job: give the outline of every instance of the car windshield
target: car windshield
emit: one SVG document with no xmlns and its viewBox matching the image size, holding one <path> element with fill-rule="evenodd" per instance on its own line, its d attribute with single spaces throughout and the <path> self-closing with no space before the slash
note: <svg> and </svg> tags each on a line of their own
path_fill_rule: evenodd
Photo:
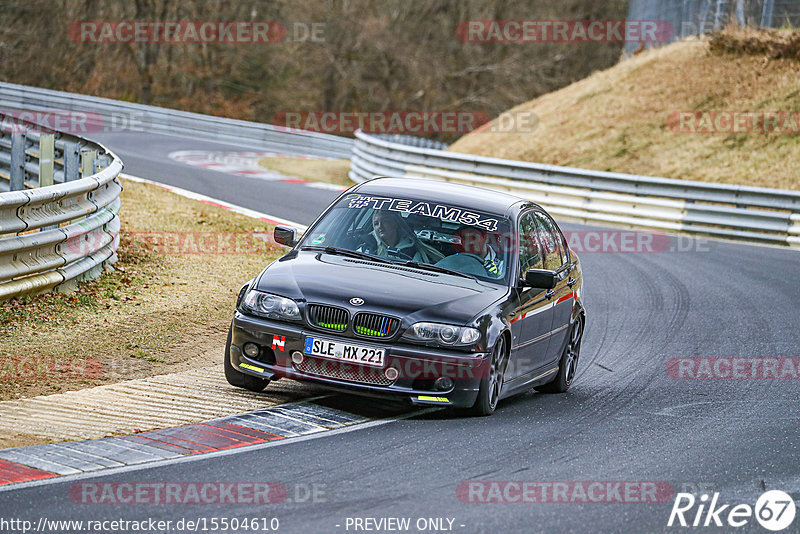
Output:
<svg viewBox="0 0 800 534">
<path fill-rule="evenodd" d="M 505 216 L 419 199 L 386 197 L 355 193 L 344 196 L 300 241 L 301 250 L 327 249 L 331 253 L 360 253 L 365 259 L 374 258 L 441 272 L 445 272 L 495 283 L 507 283 L 512 260 L 511 253 L 512 247 L 508 246 L 511 225 Z"/>
</svg>

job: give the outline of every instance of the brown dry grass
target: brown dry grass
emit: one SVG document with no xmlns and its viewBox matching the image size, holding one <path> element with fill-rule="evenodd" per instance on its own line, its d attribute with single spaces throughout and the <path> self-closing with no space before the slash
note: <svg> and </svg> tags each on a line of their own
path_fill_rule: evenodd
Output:
<svg viewBox="0 0 800 534">
<path fill-rule="evenodd" d="M 195 366 L 221 362 L 225 338 L 239 287 L 279 254 L 278 245 L 261 239 L 272 231 L 270 225 L 219 208 L 183 198 L 150 185 L 124 181 L 121 216 L 122 224 L 118 269 L 82 285 L 78 292 L 66 295 L 49 294 L 0 303 L 0 400 L 52 393 L 186 369 Z M 216 351 L 219 356 L 211 362 L 205 361 Z"/>
<path fill-rule="evenodd" d="M 748 28 L 741 29 L 737 28 L 730 28 L 724 31 L 714 33 L 710 36 L 709 45 L 711 52 L 718 54 L 729 54 L 763 56 L 772 59 L 789 59 L 800 60 L 800 32 L 772 29 L 761 29 L 757 30 Z"/>
<path fill-rule="evenodd" d="M 726 31 L 706 41 L 684 41 L 644 52 L 562 89 L 545 95 L 508 111 L 534 111 L 539 117 L 539 126 L 531 133 L 472 133 L 461 138 L 449 150 L 511 159 L 655 176 L 794 189 L 800 189 L 800 134 L 757 133 L 717 134 L 676 132 L 668 124 L 668 116 L 679 111 L 728 110 L 757 111 L 800 111 L 800 63 L 798 56 L 800 33 L 771 31 L 766 33 Z M 762 46 L 753 45 L 753 39 L 762 39 Z"/>
<path fill-rule="evenodd" d="M 264 168 L 278 172 L 284 175 L 311 181 L 323 182 L 349 187 L 355 184 L 348 178 L 348 172 L 350 168 L 350 162 L 346 159 L 315 159 L 293 158 L 276 157 L 260 159 L 259 164 Z"/>
</svg>

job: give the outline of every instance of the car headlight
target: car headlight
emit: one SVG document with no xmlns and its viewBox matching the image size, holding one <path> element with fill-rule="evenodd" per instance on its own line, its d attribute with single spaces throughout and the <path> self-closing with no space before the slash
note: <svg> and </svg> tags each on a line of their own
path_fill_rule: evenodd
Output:
<svg viewBox="0 0 800 534">
<path fill-rule="evenodd" d="M 296 302 L 290 299 L 267 293 L 255 290 L 249 290 L 242 301 L 241 306 L 244 311 L 260 316 L 272 319 L 300 320 L 300 313 Z"/>
<path fill-rule="evenodd" d="M 238 294 L 236 304 L 237 307 L 240 307 L 243 299 L 250 287 L 254 280 L 255 279 L 251 279 L 241 288 Z"/>
<path fill-rule="evenodd" d="M 403 337 L 410 340 L 420 342 L 433 342 L 447 346 L 465 346 L 475 344 L 480 338 L 480 331 L 474 328 L 445 324 L 425 322 L 418 322 L 411 326 L 405 333 Z"/>
</svg>

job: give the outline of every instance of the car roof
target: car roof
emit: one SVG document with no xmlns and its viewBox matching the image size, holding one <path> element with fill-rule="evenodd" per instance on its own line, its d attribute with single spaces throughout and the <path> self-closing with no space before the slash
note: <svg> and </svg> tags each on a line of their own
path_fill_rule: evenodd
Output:
<svg viewBox="0 0 800 534">
<path fill-rule="evenodd" d="M 411 178 L 377 177 L 361 184 L 355 190 L 359 192 L 390 197 L 402 197 L 418 199 L 487 212 L 508 214 L 512 207 L 519 205 L 534 205 L 536 204 L 516 196 L 492 190 L 471 186 L 441 181 Z"/>
</svg>

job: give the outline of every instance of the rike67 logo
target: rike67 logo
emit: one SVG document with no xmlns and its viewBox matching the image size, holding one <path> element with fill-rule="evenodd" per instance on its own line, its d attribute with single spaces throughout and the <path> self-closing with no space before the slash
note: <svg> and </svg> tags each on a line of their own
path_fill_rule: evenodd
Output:
<svg viewBox="0 0 800 534">
<path fill-rule="evenodd" d="M 764 528 L 771 531 L 782 531 L 791 525 L 796 515 L 796 505 L 792 497 L 785 492 L 778 490 L 772 490 L 764 493 L 759 497 L 754 506 L 747 504 L 718 504 L 720 493 L 714 493 L 709 502 L 709 496 L 705 493 L 697 499 L 693 493 L 677 493 L 668 521 L 667 526 L 698 527 L 742 527 L 751 522 L 753 518 Z"/>
</svg>

